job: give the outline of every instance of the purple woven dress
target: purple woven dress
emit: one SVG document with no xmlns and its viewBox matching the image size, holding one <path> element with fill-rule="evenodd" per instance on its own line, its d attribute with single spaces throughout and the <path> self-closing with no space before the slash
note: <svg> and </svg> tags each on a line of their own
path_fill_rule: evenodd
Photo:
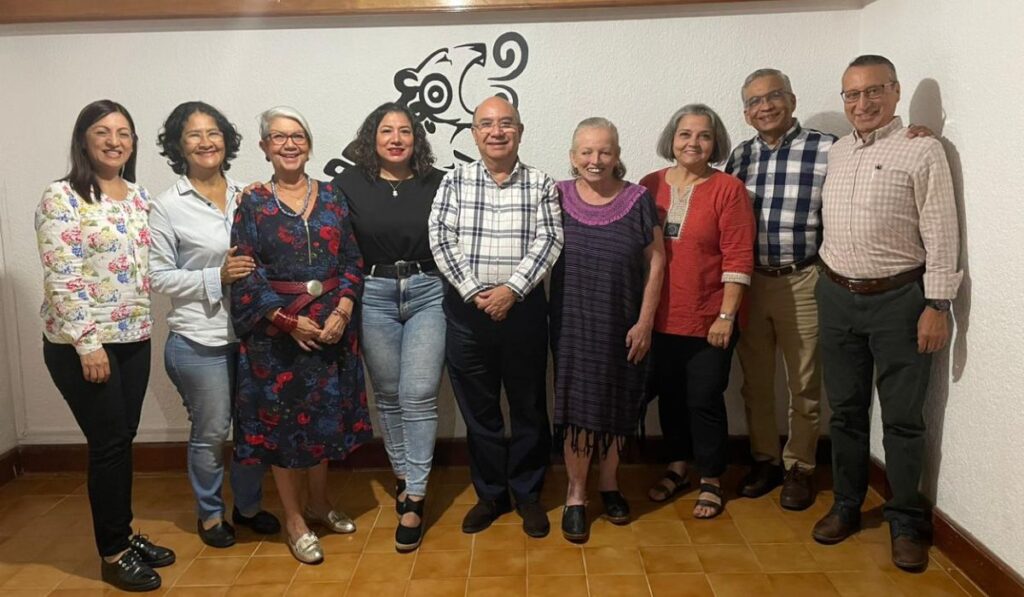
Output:
<svg viewBox="0 0 1024 597">
<path fill-rule="evenodd" d="M 644 187 L 629 182 L 609 204 L 601 206 L 588 205 L 580 198 L 573 179 L 557 183 L 562 196 L 564 245 L 561 255 L 553 270 L 551 288 L 551 332 L 555 369 L 555 405 L 554 422 L 556 438 L 562 442 L 569 436 L 573 451 L 587 453 L 596 448 L 605 453 L 614 441 L 620 447 L 626 438 L 637 434 L 645 394 L 647 359 L 635 366 L 627 361 L 626 334 L 638 319 L 642 303 L 646 266 L 643 251 L 653 240 L 658 218 L 654 200 Z"/>
</svg>

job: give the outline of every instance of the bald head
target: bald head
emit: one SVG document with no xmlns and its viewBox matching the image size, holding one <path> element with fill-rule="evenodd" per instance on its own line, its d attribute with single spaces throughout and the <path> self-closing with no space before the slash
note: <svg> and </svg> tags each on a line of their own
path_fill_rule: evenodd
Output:
<svg viewBox="0 0 1024 597">
<path fill-rule="evenodd" d="M 501 96 L 493 96 L 486 99 L 475 108 L 473 114 L 473 119 L 474 125 L 477 121 L 477 117 L 481 110 L 486 107 L 498 107 L 511 112 L 514 116 L 514 122 L 521 124 L 521 118 L 518 109 L 510 102 L 505 98 Z"/>
<path fill-rule="evenodd" d="M 506 98 L 495 96 L 482 101 L 474 111 L 472 132 L 481 157 L 492 172 L 499 171 L 510 172 L 518 159 L 518 150 L 523 128 L 518 110 Z"/>
</svg>

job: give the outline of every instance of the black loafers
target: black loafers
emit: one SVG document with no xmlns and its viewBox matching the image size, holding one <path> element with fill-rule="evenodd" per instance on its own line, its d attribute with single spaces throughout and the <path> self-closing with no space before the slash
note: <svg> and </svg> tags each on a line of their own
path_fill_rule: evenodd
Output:
<svg viewBox="0 0 1024 597">
<path fill-rule="evenodd" d="M 280 523 L 276 516 L 267 511 L 262 510 L 250 517 L 243 516 L 236 506 L 232 512 L 232 519 L 235 524 L 246 527 L 258 534 L 265 535 L 270 535 L 279 533 L 281 529 Z"/>
<path fill-rule="evenodd" d="M 135 534 L 129 540 L 129 545 L 132 551 L 139 555 L 141 561 L 152 568 L 168 566 L 174 563 L 176 559 L 175 553 L 172 550 L 156 545 L 149 541 L 147 535 Z"/>
<path fill-rule="evenodd" d="M 749 498 L 758 498 L 768 493 L 783 482 L 784 470 L 782 466 L 774 464 L 769 461 L 755 461 L 750 471 L 741 482 L 737 490 L 738 495 Z"/>
<path fill-rule="evenodd" d="M 203 521 L 199 520 L 197 523 L 197 531 L 200 538 L 204 544 L 217 548 L 228 548 L 236 543 L 235 529 L 225 520 L 222 520 L 216 525 L 208 529 L 204 528 Z"/>
<path fill-rule="evenodd" d="M 101 577 L 103 581 L 123 591 L 136 592 L 155 590 L 161 586 L 161 578 L 149 565 L 144 562 L 139 554 L 133 549 L 129 549 L 115 562 L 111 563 L 101 559 Z"/>
<path fill-rule="evenodd" d="M 566 540 L 575 543 L 585 543 L 589 538 L 589 530 L 587 524 L 585 505 L 566 505 L 563 509 L 561 528 L 563 536 Z"/>
<path fill-rule="evenodd" d="M 629 504 L 618 490 L 613 491 L 601 491 L 600 495 L 604 505 L 606 518 L 615 525 L 624 525 L 630 523 L 630 511 Z"/>
</svg>

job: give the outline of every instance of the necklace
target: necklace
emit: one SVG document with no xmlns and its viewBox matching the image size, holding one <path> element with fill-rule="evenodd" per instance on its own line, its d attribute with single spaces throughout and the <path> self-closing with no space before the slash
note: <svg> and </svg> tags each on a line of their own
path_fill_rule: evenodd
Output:
<svg viewBox="0 0 1024 597">
<path fill-rule="evenodd" d="M 392 197 L 398 197 L 398 188 L 402 183 L 405 179 L 397 181 L 395 185 L 390 180 L 382 178 L 392 189 Z"/>
<path fill-rule="evenodd" d="M 312 191 L 312 185 L 311 180 L 307 175 L 306 180 L 306 193 L 300 210 L 293 212 L 292 210 L 282 203 L 277 193 L 276 181 L 272 180 L 271 183 L 271 190 L 275 201 L 281 212 L 290 217 L 303 217 L 308 207 Z"/>
</svg>

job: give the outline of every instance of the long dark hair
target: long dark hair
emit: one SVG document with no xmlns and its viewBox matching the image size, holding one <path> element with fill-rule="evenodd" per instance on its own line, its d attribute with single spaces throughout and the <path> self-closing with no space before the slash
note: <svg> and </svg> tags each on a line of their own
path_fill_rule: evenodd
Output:
<svg viewBox="0 0 1024 597">
<path fill-rule="evenodd" d="M 91 126 L 111 113 L 120 113 L 125 117 L 131 130 L 133 144 L 131 154 L 122 169 L 121 176 L 126 181 L 135 182 L 135 175 L 138 141 L 133 120 L 128 111 L 120 104 L 111 100 L 97 100 L 84 107 L 79 114 L 74 125 L 70 151 L 71 168 L 68 174 L 60 180 L 68 182 L 72 188 L 84 201 L 91 203 L 99 198 L 101 194 L 94 167 L 87 153 L 86 133 Z"/>
<path fill-rule="evenodd" d="M 223 135 L 225 151 L 225 156 L 221 166 L 222 172 L 230 169 L 230 161 L 237 156 L 242 138 L 233 124 L 216 108 L 202 101 L 189 101 L 176 106 L 167 118 L 157 139 L 157 145 L 161 148 L 160 155 L 168 158 L 168 162 L 174 172 L 180 175 L 187 174 L 188 166 L 181 149 L 182 136 L 188 120 L 193 114 L 198 113 L 206 114 L 212 118 Z"/>
<path fill-rule="evenodd" d="M 381 161 L 376 150 L 376 134 L 381 121 L 388 113 L 399 113 L 405 115 L 411 124 L 413 132 L 413 148 L 410 166 L 415 175 L 422 176 L 430 171 L 435 161 L 433 153 L 422 124 L 406 106 L 393 102 L 389 102 L 381 105 L 368 115 L 358 130 L 355 140 L 346 148 L 345 153 L 354 163 L 362 168 L 371 179 L 379 175 Z"/>
</svg>

